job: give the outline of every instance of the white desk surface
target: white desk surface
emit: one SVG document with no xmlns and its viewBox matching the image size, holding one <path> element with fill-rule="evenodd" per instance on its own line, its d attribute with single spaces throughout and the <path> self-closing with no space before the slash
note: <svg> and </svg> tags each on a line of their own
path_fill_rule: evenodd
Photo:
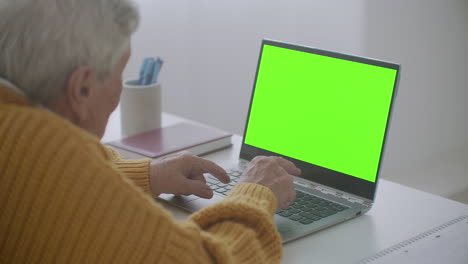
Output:
<svg viewBox="0 0 468 264">
<path fill-rule="evenodd" d="M 355 263 L 364 258 L 386 248 L 439 225 L 459 216 L 468 214 L 468 205 L 457 202 L 382 179 L 380 179 L 375 202 L 373 207 L 367 214 L 289 243 L 284 245 L 284 254 L 283 263 L 317 263 L 324 264 Z M 233 147 L 204 156 L 206 158 L 216 162 L 235 161 L 239 155 L 241 140 L 241 136 L 233 135 Z M 102 142 L 107 142 L 121 137 L 119 108 L 111 116 Z M 173 213 L 175 219 L 181 220 L 187 217 L 188 213 L 170 205 L 163 203 L 164 207 Z M 164 126 L 186 120 L 176 116 L 164 113 L 162 120 Z"/>
</svg>

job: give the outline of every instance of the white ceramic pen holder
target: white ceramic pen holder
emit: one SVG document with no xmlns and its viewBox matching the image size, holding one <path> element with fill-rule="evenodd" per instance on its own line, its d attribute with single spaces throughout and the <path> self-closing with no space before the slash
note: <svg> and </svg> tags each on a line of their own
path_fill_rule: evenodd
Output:
<svg viewBox="0 0 468 264">
<path fill-rule="evenodd" d="M 133 135 L 161 127 L 161 84 L 159 83 L 147 85 L 139 85 L 137 80 L 124 80 L 120 104 L 122 137 L 124 137 Z"/>
</svg>

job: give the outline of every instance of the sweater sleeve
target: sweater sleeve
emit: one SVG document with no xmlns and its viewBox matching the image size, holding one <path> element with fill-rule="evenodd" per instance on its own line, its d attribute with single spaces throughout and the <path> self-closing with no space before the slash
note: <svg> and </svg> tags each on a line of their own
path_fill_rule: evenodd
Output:
<svg viewBox="0 0 468 264">
<path fill-rule="evenodd" d="M 227 259 L 235 260 L 234 263 L 246 263 L 255 259 L 257 260 L 253 263 L 272 263 L 279 260 L 278 253 L 281 252 L 281 244 L 278 244 L 279 239 L 276 232 L 265 232 L 268 228 L 275 229 L 271 224 L 271 219 L 276 207 L 276 201 L 274 196 L 269 189 L 259 185 L 253 184 L 242 184 L 234 187 L 224 202 L 208 208 L 191 216 L 189 219 L 197 225 L 191 228 L 206 230 L 205 234 L 201 233 L 205 247 L 211 250 L 212 258 L 220 262 Z M 121 173 L 134 182 L 146 192 L 150 193 L 148 185 L 148 168 L 150 159 L 132 160 L 124 160 L 119 153 L 111 148 L 107 148 L 111 155 L 113 162 Z M 251 241 L 252 247 L 246 247 L 244 241 Z M 263 256 L 256 256 L 263 249 L 267 249 Z M 241 255 L 231 256 L 233 253 L 247 251 Z M 173 257 L 177 258 L 179 252 L 174 252 Z M 179 225 L 185 227 L 191 227 L 186 223 Z M 176 261 L 176 259 L 169 259 L 171 263 Z M 253 228 L 256 232 L 247 232 Z M 175 235 L 171 240 L 175 238 L 178 240 Z M 232 221 L 232 219 L 237 219 L 237 221 Z M 229 248 L 224 247 L 229 244 Z M 258 232 L 260 230 L 264 232 Z"/>
<path fill-rule="evenodd" d="M 129 160 L 125 159 L 116 151 L 110 147 L 106 147 L 108 152 L 109 153 L 114 165 L 121 174 L 128 178 L 144 191 L 144 192 L 149 194 L 153 197 L 156 197 L 156 195 L 152 193 L 150 186 L 149 177 L 149 166 L 151 162 L 151 159 L 143 159 Z"/>
<path fill-rule="evenodd" d="M 241 184 L 235 187 L 224 201 L 198 212 L 185 221 L 178 222 L 146 193 L 135 185 L 133 179 L 120 170 L 98 139 L 51 113 L 33 108 L 0 105 L 0 132 L 3 136 L 0 154 L 0 263 L 209 263 L 277 263 L 282 255 L 280 238 L 271 218 L 277 201 L 268 188 L 253 184 Z M 141 175 L 130 170 L 131 175 Z"/>
<path fill-rule="evenodd" d="M 29 180 L 38 186 L 33 193 L 17 192 L 19 203 L 13 203 L 4 210 L 8 212 L 26 213 L 27 217 L 23 215 L 11 216 L 18 219 L 6 237 L 6 248 L 2 252 L 6 253 L 7 259 L 28 263 L 188 263 L 278 263 L 282 254 L 280 237 L 273 222 L 272 217 L 276 203 L 274 195 L 268 188 L 254 184 L 240 184 L 233 189 L 225 200 L 198 212 L 185 221 L 175 222 L 172 216 L 126 177 L 117 171 L 112 163 L 70 146 L 62 146 L 62 150 L 56 153 L 57 157 L 56 169 L 33 174 Z M 17 206 L 22 210 L 14 210 Z M 14 239 L 10 241 L 11 233 Z"/>
<path fill-rule="evenodd" d="M 235 186 L 224 201 L 204 209 L 192 215 L 189 219 L 196 223 L 200 229 L 205 230 L 201 234 L 204 240 L 203 243 L 217 263 L 277 263 L 281 260 L 282 252 L 281 239 L 272 220 L 273 215 L 276 207 L 276 199 L 270 189 L 260 185 L 248 183 Z"/>
<path fill-rule="evenodd" d="M 224 201 L 192 215 L 188 223 L 179 223 L 179 227 L 194 231 L 201 236 L 200 241 L 208 251 L 210 257 L 218 262 L 223 263 L 229 260 L 235 263 L 274 263 L 280 260 L 282 248 L 278 234 L 269 229 L 277 230 L 271 220 L 276 208 L 276 199 L 268 188 L 254 184 L 242 184 L 235 187 Z M 126 160 L 114 149 L 107 147 L 111 155 L 114 164 L 121 173 L 146 192 L 151 194 L 149 187 L 148 174 L 149 159 L 131 160 Z M 187 237 L 182 233 L 182 240 L 178 235 L 171 236 L 168 242 L 172 245 L 168 248 L 177 248 L 181 241 L 185 241 Z M 175 263 L 180 254 L 179 250 L 174 250 L 173 255 L 167 254 L 168 262 Z M 246 247 L 246 241 L 250 241 L 250 247 Z"/>
</svg>

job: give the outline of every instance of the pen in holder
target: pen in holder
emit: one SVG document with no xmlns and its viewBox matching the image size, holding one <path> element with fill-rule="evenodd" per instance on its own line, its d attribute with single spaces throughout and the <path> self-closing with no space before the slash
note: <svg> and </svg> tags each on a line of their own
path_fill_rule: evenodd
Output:
<svg viewBox="0 0 468 264">
<path fill-rule="evenodd" d="M 123 84 L 120 106 L 121 116 L 121 122 L 122 136 L 125 137 L 137 134 L 161 127 L 161 84 L 157 83 L 145 85 L 139 85 L 137 80 L 126 80 Z"/>
</svg>

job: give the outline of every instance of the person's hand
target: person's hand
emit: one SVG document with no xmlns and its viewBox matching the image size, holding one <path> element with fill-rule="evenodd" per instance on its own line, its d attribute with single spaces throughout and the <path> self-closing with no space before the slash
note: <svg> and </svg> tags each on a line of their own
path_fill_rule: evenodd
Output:
<svg viewBox="0 0 468 264">
<path fill-rule="evenodd" d="M 158 195 L 162 193 L 166 193 L 180 195 L 188 195 L 193 194 L 203 198 L 210 198 L 213 196 L 213 192 L 210 187 L 206 184 L 204 173 L 210 173 L 224 183 L 230 182 L 230 179 L 225 170 L 214 163 L 210 161 L 193 155 L 187 152 L 182 152 L 164 158 L 160 160 L 153 161 L 150 166 L 150 178 L 151 188 L 154 194 Z"/>
<path fill-rule="evenodd" d="M 277 199 L 278 205 L 279 208 L 284 209 L 288 207 L 296 198 L 296 194 L 293 182 L 293 177 L 290 175 L 298 176 L 301 174 L 301 170 L 295 166 L 292 162 L 279 157 L 273 157 L 257 156 L 251 161 L 241 177 L 239 183 L 244 182 L 257 183 L 266 186 L 272 190 Z"/>
</svg>

